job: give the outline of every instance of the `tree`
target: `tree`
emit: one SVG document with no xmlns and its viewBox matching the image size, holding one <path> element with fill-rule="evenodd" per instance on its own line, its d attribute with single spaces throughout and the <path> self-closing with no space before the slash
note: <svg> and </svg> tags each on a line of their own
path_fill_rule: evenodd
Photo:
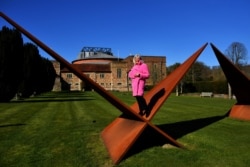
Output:
<svg viewBox="0 0 250 167">
<path fill-rule="evenodd" d="M 195 85 L 195 83 L 203 81 L 211 81 L 213 80 L 213 76 L 210 67 L 206 66 L 203 62 L 196 61 L 187 72 L 180 82 L 176 87 L 176 95 L 180 94 L 178 93 L 189 92 L 193 92 L 197 91 Z M 167 74 L 169 74 L 181 65 L 180 63 L 175 63 L 167 68 Z"/>
<path fill-rule="evenodd" d="M 167 71 L 166 72 L 168 76 L 170 73 L 171 73 L 182 64 L 179 63 L 176 63 L 172 65 L 168 67 L 167 66 Z"/>
<path fill-rule="evenodd" d="M 39 74 L 39 79 L 38 77 L 39 83 L 37 85 L 36 92 L 39 93 L 51 91 L 53 88 L 56 76 L 56 72 L 52 63 L 52 62 L 47 59 L 42 57 L 40 63 L 40 69 L 37 73 L 38 76 Z"/>
<path fill-rule="evenodd" d="M 51 91 L 53 88 L 54 83 L 56 75 L 56 73 L 52 63 L 47 59 L 44 58 L 40 56 L 38 48 L 34 44 L 30 43 L 26 43 L 25 45 L 24 43 L 24 62 L 23 71 L 24 75 L 21 85 L 20 83 L 19 91 L 22 95 L 22 97 L 26 98 L 33 94 L 39 94 L 44 92 Z"/>
<path fill-rule="evenodd" d="M 225 54 L 236 66 L 240 67 L 246 64 L 247 62 L 247 56 L 248 52 L 246 48 L 243 43 L 238 42 L 234 42 L 226 49 Z"/>
<path fill-rule="evenodd" d="M 23 54 L 23 40 L 20 32 L 15 29 L 10 29 L 4 26 L 0 32 L 0 102 L 7 102 L 11 100 L 15 95 L 22 78 Z"/>
<path fill-rule="evenodd" d="M 243 68 L 241 67 L 244 66 L 247 62 L 247 56 L 248 52 L 246 48 L 243 43 L 238 42 L 234 42 L 226 49 L 225 54 L 232 62 L 236 66 L 239 68 Z M 228 93 L 230 100 L 232 97 L 232 92 L 231 87 L 228 83 Z"/>
<path fill-rule="evenodd" d="M 22 83 L 20 84 L 18 92 L 23 95 L 21 96 L 25 98 L 26 98 L 33 94 L 35 91 L 36 93 L 36 88 L 39 82 L 39 77 L 37 74 L 37 73 L 40 69 L 40 65 L 42 60 L 37 47 L 31 43 L 25 43 L 23 48 L 24 52 L 23 69 L 23 76 Z"/>
<path fill-rule="evenodd" d="M 211 70 L 211 74 L 213 79 L 213 81 L 226 81 L 226 78 L 224 73 L 221 67 L 219 66 L 213 66 Z"/>
<path fill-rule="evenodd" d="M 194 83 L 198 81 L 211 81 L 212 79 L 211 71 L 210 67 L 206 66 L 203 62 L 196 61 L 192 66 L 185 76 L 184 79 L 189 82 Z"/>
<path fill-rule="evenodd" d="M 51 91 L 53 87 L 56 74 L 55 70 L 52 63 L 48 60 L 41 57 L 38 50 L 37 46 L 30 43 L 23 44 L 23 40 L 20 32 L 14 29 L 10 29 L 4 26 L 0 32 L 0 102 L 7 102 L 14 98 L 16 94 L 20 95 L 23 97 L 28 97 L 34 93 L 41 93 L 47 91 Z"/>
</svg>

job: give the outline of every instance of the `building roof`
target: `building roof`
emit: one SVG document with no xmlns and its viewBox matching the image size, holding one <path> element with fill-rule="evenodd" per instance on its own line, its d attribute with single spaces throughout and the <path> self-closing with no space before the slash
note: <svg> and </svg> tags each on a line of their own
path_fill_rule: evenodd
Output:
<svg viewBox="0 0 250 167">
<path fill-rule="evenodd" d="M 88 57 L 83 58 L 86 59 L 107 59 L 105 58 L 110 59 L 118 59 L 118 58 L 112 55 L 105 54 L 101 53 L 97 53 L 99 54 L 92 55 Z"/>
<path fill-rule="evenodd" d="M 97 53 L 95 54 L 90 54 L 86 56 L 84 55 L 80 55 L 79 58 L 71 62 L 74 64 L 77 62 L 85 63 L 84 62 L 85 60 L 87 64 L 90 61 L 94 60 L 102 62 L 105 61 L 120 61 L 124 59 L 115 56 L 103 53 Z"/>
</svg>

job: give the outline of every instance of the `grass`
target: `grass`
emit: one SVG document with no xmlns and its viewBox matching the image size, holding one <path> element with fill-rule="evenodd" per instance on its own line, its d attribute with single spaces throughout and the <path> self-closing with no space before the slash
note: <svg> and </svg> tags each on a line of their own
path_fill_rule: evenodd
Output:
<svg viewBox="0 0 250 167">
<path fill-rule="evenodd" d="M 9 103 L 0 103 L 0 167 L 16 166 L 57 167 L 105 167 L 114 166 L 100 137 L 101 131 L 121 113 L 109 103 L 95 92 L 86 92 L 82 93 L 78 92 L 54 92 L 20 101 L 13 101 Z M 205 98 L 186 96 L 178 96 L 171 95 L 155 116 L 151 122 L 156 125 L 186 147 L 188 149 L 171 148 L 164 148 L 161 146 L 168 143 L 159 142 L 159 135 L 146 131 L 131 148 L 132 151 L 117 166 L 143 167 L 160 166 L 173 166 L 179 167 L 193 166 L 214 167 L 218 166 L 233 167 L 242 167 L 249 166 L 250 162 L 250 135 L 249 131 L 250 127 L 250 122 L 237 120 L 224 116 L 235 102 L 234 100 L 214 98 Z M 128 105 L 133 104 L 135 99 L 131 97 L 131 93 L 125 93 L 113 92 L 115 96 L 121 99 Z"/>
</svg>

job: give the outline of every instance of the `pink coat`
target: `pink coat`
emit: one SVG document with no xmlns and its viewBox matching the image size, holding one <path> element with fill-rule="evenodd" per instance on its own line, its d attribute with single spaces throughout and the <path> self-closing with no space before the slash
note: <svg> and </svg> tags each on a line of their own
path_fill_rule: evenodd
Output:
<svg viewBox="0 0 250 167">
<path fill-rule="evenodd" d="M 142 96 L 144 94 L 144 90 L 146 79 L 148 79 L 150 75 L 147 65 L 141 61 L 140 62 L 140 63 L 133 66 L 128 75 L 129 77 L 132 81 L 132 95 L 135 96 Z M 138 72 L 140 75 L 139 77 L 135 77 L 135 76 Z"/>
</svg>

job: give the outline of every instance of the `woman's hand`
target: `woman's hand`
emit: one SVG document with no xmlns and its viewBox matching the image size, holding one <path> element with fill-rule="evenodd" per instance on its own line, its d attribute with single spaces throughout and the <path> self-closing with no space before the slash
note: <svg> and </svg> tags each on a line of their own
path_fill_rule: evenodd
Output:
<svg viewBox="0 0 250 167">
<path fill-rule="evenodd" d="M 141 74 L 137 73 L 136 72 L 135 77 L 140 77 L 140 75 Z"/>
</svg>

